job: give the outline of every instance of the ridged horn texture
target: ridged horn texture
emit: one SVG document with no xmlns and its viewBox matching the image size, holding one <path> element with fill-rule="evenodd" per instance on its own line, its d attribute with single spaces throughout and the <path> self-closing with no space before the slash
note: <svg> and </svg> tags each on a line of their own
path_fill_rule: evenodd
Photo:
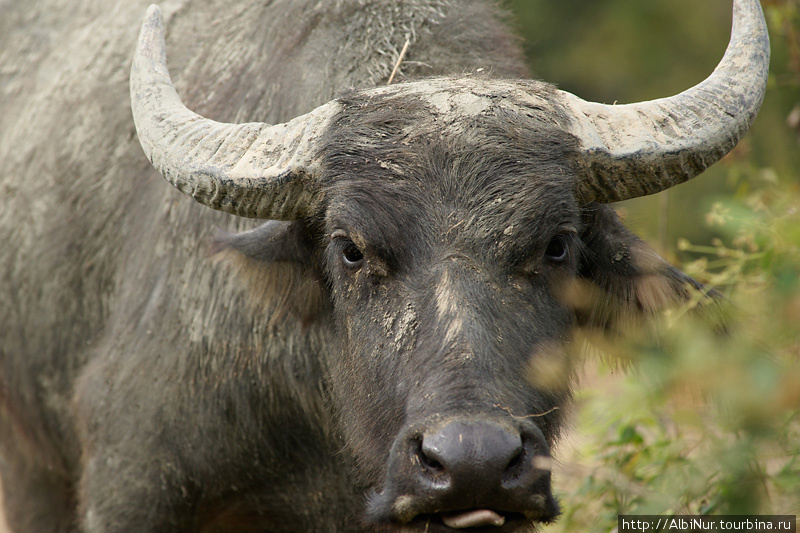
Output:
<svg viewBox="0 0 800 533">
<path fill-rule="evenodd" d="M 730 43 L 722 60 L 709 78 L 694 87 L 675 96 L 651 101 L 624 105 L 607 105 L 588 102 L 563 91 L 564 104 L 574 117 L 573 133 L 582 141 L 582 153 L 578 197 L 585 202 L 609 203 L 660 192 L 695 177 L 731 151 L 753 122 L 763 100 L 768 73 L 770 51 L 768 34 L 759 0 L 734 0 L 733 25 Z"/>
<path fill-rule="evenodd" d="M 159 172 L 173 185 L 206 206 L 240 216 L 265 219 L 294 220 L 308 215 L 320 199 L 314 179 L 316 173 L 315 142 L 339 107 L 334 101 L 283 124 L 271 125 L 262 123 L 226 124 L 204 118 L 185 108 L 174 88 L 167 69 L 163 27 L 159 8 L 152 4 L 148 9 L 140 34 L 130 78 L 132 112 L 138 136 L 145 154 Z"/>
<path fill-rule="evenodd" d="M 577 161 L 579 179 L 576 192 L 580 201 L 609 203 L 660 192 L 695 177 L 732 150 L 753 122 L 764 98 L 769 64 L 769 38 L 759 0 L 734 0 L 732 37 L 723 59 L 709 78 L 689 90 L 672 97 L 625 105 L 610 105 L 588 102 L 561 90 L 557 97 L 571 118 L 570 130 L 581 142 L 581 153 Z M 160 10 L 154 5 L 149 8 L 143 25 L 131 72 L 131 101 L 137 132 L 145 154 L 164 177 L 176 187 L 207 206 L 236 215 L 257 218 L 291 220 L 310 215 L 322 200 L 315 178 L 318 173 L 317 141 L 343 106 L 334 100 L 284 124 L 224 124 L 204 118 L 186 108 L 176 93 L 166 67 L 166 56 Z M 411 83 L 405 87 L 412 93 L 420 88 Z"/>
</svg>

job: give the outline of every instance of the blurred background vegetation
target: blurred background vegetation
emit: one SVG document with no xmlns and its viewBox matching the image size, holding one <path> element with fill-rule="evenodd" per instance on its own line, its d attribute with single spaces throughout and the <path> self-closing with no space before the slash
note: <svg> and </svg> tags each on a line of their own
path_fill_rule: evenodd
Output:
<svg viewBox="0 0 800 533">
<path fill-rule="evenodd" d="M 629 225 L 674 263 L 723 294 L 730 318 L 726 335 L 700 320 L 691 305 L 663 314 L 650 332 L 636 332 L 610 347 L 587 349 L 572 419 L 574 424 L 560 451 L 560 465 L 554 475 L 564 512 L 561 520 L 546 531 L 613 531 L 619 514 L 800 514 L 800 136 L 800 0 L 762 0 L 773 46 L 768 92 L 756 124 L 734 152 L 697 179 L 667 192 L 617 205 Z M 712 72 L 727 46 L 731 21 L 730 0 L 505 0 L 514 13 L 534 75 L 591 101 L 624 103 L 672 95 L 693 86 Z"/>
</svg>

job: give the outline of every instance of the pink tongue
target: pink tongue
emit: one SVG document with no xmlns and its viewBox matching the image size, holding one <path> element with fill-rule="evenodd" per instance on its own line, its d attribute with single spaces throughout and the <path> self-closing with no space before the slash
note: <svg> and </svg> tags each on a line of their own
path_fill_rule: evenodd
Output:
<svg viewBox="0 0 800 533">
<path fill-rule="evenodd" d="M 455 514 L 449 514 L 442 517 L 445 525 L 451 528 L 458 529 L 482 526 L 503 526 L 505 522 L 505 518 L 492 510 L 485 509 L 481 509 Z"/>
</svg>

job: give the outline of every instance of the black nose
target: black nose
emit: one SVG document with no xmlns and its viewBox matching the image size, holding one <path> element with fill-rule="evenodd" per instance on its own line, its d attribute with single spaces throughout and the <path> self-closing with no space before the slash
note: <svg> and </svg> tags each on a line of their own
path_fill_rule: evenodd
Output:
<svg viewBox="0 0 800 533">
<path fill-rule="evenodd" d="M 502 418 L 472 418 L 467 417 L 411 426 L 399 434 L 392 447 L 384 487 L 371 496 L 367 508 L 367 517 L 370 521 L 411 523 L 414 519 L 424 523 L 440 521 L 452 528 L 507 525 L 515 520 L 524 526 L 534 521 L 550 521 L 559 514 L 559 507 L 551 492 L 549 447 L 543 433 L 532 421 Z"/>
<path fill-rule="evenodd" d="M 445 490 L 456 496 L 463 493 L 464 499 L 473 499 L 498 491 L 503 491 L 514 486 L 515 482 L 524 476 L 526 452 L 521 433 L 494 422 L 457 420 L 449 423 L 429 433 L 424 433 L 412 451 L 412 460 L 417 460 L 422 468 L 419 472 L 421 484 L 428 484 L 433 489 Z"/>
<path fill-rule="evenodd" d="M 431 425 L 412 427 L 399 435 L 392 448 L 384 490 L 372 496 L 368 508 L 368 515 L 376 521 L 398 521 L 406 523 L 419 517 L 439 517 L 447 524 L 466 523 L 470 527 L 502 524 L 508 520 L 533 521 L 550 521 L 559 513 L 558 505 L 552 495 L 550 486 L 549 447 L 541 431 L 533 423 L 494 419 L 464 418 Z"/>
</svg>

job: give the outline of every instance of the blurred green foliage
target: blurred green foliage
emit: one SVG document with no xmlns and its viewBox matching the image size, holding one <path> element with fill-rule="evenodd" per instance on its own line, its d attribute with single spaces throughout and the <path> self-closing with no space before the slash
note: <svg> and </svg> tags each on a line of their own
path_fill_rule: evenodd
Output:
<svg viewBox="0 0 800 533">
<path fill-rule="evenodd" d="M 576 390 L 574 425 L 554 480 L 565 510 L 561 520 L 546 531 L 614 531 L 618 514 L 704 514 L 767 513 L 800 515 L 800 148 L 800 0 L 763 0 L 771 35 L 772 61 L 767 97 L 755 126 L 733 153 L 700 177 L 668 192 L 619 205 L 629 225 L 686 272 L 722 293 L 729 318 L 725 333 L 695 312 L 696 301 L 662 315 L 648 332 L 636 331 L 599 354 L 587 349 L 584 382 Z M 507 0 L 523 36 L 534 75 L 589 100 L 623 103 L 672 95 L 693 85 L 709 75 L 724 52 L 730 29 L 730 1 L 718 0 Z"/>
</svg>

